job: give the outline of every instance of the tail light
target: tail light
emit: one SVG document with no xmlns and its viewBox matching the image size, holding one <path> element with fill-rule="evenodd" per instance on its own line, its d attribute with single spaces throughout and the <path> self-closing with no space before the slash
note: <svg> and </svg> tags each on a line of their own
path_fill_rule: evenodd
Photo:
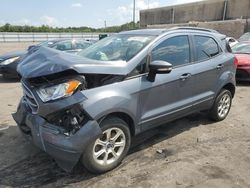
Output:
<svg viewBox="0 0 250 188">
<path fill-rule="evenodd" d="M 238 64 L 238 60 L 235 56 L 234 60 L 234 64 L 237 68 Z"/>
</svg>

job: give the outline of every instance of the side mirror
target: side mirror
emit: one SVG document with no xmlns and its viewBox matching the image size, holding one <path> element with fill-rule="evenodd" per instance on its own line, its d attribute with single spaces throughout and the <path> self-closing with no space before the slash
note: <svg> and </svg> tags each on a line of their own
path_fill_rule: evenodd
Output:
<svg viewBox="0 0 250 188">
<path fill-rule="evenodd" d="M 155 80 L 156 73 L 157 74 L 167 74 L 171 72 L 172 70 L 172 66 L 173 68 L 172 64 L 169 63 L 165 61 L 154 61 L 149 64 L 149 69 L 148 80 L 152 82 L 156 81 Z"/>
</svg>

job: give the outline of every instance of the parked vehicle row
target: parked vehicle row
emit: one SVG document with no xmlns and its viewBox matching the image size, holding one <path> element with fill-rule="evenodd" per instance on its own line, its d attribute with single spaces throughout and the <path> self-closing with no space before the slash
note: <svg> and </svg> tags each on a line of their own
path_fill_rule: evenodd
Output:
<svg viewBox="0 0 250 188">
<path fill-rule="evenodd" d="M 31 138 L 36 146 L 53 156 L 60 167 L 68 172 L 80 161 L 89 171 L 96 173 L 102 173 L 117 167 L 126 155 L 130 147 L 132 138 L 145 131 L 193 113 L 202 111 L 207 113 L 209 117 L 215 121 L 221 121 L 226 118 L 230 110 L 235 91 L 236 60 L 226 41 L 226 36 L 212 30 L 186 27 L 187 28 L 161 29 L 148 29 L 123 32 L 113 35 L 101 40 L 75 55 L 60 52 L 54 49 L 41 47 L 25 58 L 18 66 L 18 71 L 22 78 L 23 96 L 13 117 L 24 136 Z"/>
<path fill-rule="evenodd" d="M 237 59 L 237 68 L 236 79 L 239 81 L 250 81 L 250 41 L 246 41 L 248 42 L 241 42 L 236 45 L 232 48 L 232 50 L 235 55 Z"/>
<path fill-rule="evenodd" d="M 52 40 L 43 42 L 39 44 L 31 46 L 25 51 L 12 52 L 4 55 L 0 56 L 0 74 L 2 74 L 4 78 L 18 78 L 19 76 L 16 70 L 17 69 L 17 65 L 28 55 L 42 46 L 56 49 L 62 51 L 70 53 L 77 53 L 86 48 L 90 46 L 93 42 L 88 41 L 84 40 L 66 39 L 55 39 L 57 40 Z"/>
<path fill-rule="evenodd" d="M 244 33 L 239 39 L 239 42 L 250 41 L 250 32 L 248 32 Z"/>
</svg>

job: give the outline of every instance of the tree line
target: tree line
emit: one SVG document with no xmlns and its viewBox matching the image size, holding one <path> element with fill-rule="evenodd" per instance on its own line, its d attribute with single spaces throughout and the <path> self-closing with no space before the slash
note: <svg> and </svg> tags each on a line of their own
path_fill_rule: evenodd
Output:
<svg viewBox="0 0 250 188">
<path fill-rule="evenodd" d="M 54 32 L 75 32 L 73 33 L 82 32 L 118 32 L 128 30 L 136 29 L 140 28 L 139 22 L 137 23 L 129 22 L 131 23 L 126 23 L 122 25 L 118 26 L 113 26 L 105 28 L 99 28 L 99 29 L 88 27 L 82 26 L 84 27 L 51 27 L 47 25 L 37 26 L 32 26 L 26 25 L 22 26 L 18 25 L 12 25 L 8 23 L 2 26 L 0 26 L 0 32 Z"/>
</svg>

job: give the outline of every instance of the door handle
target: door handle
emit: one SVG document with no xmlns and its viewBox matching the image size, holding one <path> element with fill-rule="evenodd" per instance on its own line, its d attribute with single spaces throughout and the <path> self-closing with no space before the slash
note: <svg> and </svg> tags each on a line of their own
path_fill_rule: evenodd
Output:
<svg viewBox="0 0 250 188">
<path fill-rule="evenodd" d="M 225 66 L 223 64 L 219 64 L 219 66 L 218 64 L 216 68 L 219 70 L 223 68 Z"/>
<path fill-rule="evenodd" d="M 186 73 L 182 75 L 181 74 L 180 80 L 184 81 L 192 76 L 190 73 Z"/>
</svg>

